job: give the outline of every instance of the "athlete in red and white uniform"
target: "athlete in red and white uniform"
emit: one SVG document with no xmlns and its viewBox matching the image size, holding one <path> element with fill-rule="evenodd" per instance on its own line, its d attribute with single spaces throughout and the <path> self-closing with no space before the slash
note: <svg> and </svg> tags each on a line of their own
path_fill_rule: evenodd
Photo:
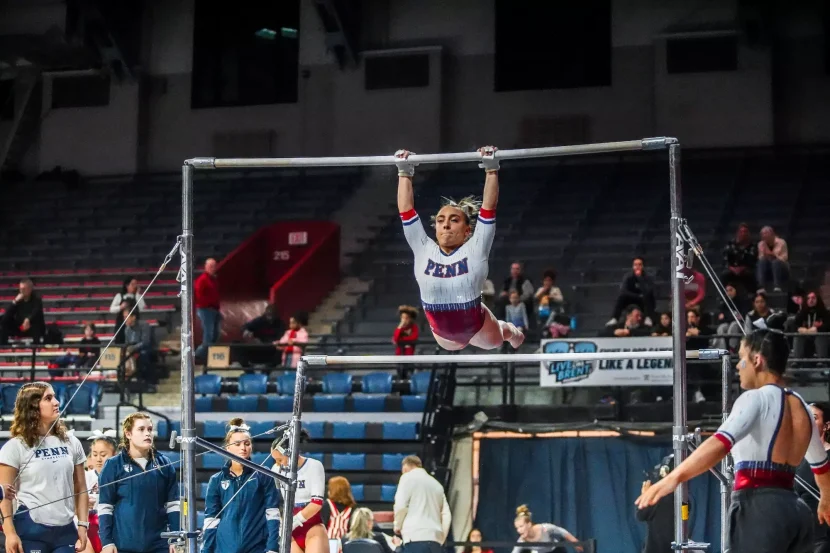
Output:
<svg viewBox="0 0 830 553">
<path fill-rule="evenodd" d="M 322 463 L 315 459 L 298 456 L 297 488 L 295 494 L 292 527 L 292 553 L 299 553 L 303 551 L 310 553 L 328 553 L 329 549 L 327 532 L 322 522 L 320 514 L 325 494 L 325 471 Z M 287 476 L 289 460 L 286 454 L 285 444 L 287 440 L 283 437 L 274 442 L 271 453 L 276 465 L 271 469 Z"/>
<path fill-rule="evenodd" d="M 802 458 L 809 462 L 821 492 L 818 513 L 819 521 L 830 522 L 830 462 L 808 406 L 800 396 L 782 386 L 789 348 L 786 340 L 781 332 L 765 329 L 756 331 L 744 339 L 740 351 L 739 373 L 742 388 L 746 390 L 736 401 L 732 412 L 716 433 L 665 478 L 645 491 L 636 502 L 641 509 L 653 505 L 661 498 L 673 492 L 678 484 L 705 472 L 716 465 L 731 451 L 736 469 L 729 520 L 730 553 L 800 553 L 812 550 L 813 515 L 810 508 L 792 491 L 796 469 Z"/>
<path fill-rule="evenodd" d="M 434 336 L 440 346 L 448 350 L 459 350 L 470 344 L 483 349 L 495 349 L 507 341 L 516 349 L 524 340 L 524 335 L 512 324 L 498 320 L 481 301 L 481 294 L 488 272 L 488 259 L 495 233 L 496 208 L 499 191 L 497 149 L 492 146 L 479 149 L 482 161 L 480 166 L 486 170 L 486 179 L 481 204 L 469 197 L 459 201 L 445 200 L 435 219 L 437 243 L 428 236 L 414 207 L 413 177 L 415 164 L 409 160 L 409 151 L 401 150 L 395 154 L 399 171 L 398 192 L 398 205 L 406 239 L 414 254 L 414 274 L 420 290 L 422 304 Z"/>
</svg>

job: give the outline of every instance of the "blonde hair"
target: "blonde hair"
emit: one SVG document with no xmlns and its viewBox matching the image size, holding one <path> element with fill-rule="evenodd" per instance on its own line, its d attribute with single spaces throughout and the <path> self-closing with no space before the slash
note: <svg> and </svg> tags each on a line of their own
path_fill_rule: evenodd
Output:
<svg viewBox="0 0 830 553">
<path fill-rule="evenodd" d="M 451 198 L 441 197 L 441 205 L 440 209 L 447 206 L 455 208 L 461 211 L 464 215 L 466 219 L 466 223 L 470 226 L 471 232 L 470 237 L 474 231 L 482 203 L 482 199 L 476 196 L 471 195 L 456 201 Z M 431 224 L 433 228 L 435 227 L 437 214 L 431 217 Z"/>
<path fill-rule="evenodd" d="M 144 412 L 134 412 L 126 417 L 122 424 L 122 435 L 120 445 L 121 448 L 129 452 L 130 448 L 130 441 L 127 436 L 127 432 L 131 432 L 134 425 L 137 420 L 148 420 L 152 421 L 150 415 Z M 153 444 L 150 449 L 149 459 L 155 458 L 155 448 Z"/>
<path fill-rule="evenodd" d="M 350 528 L 347 537 L 350 540 L 365 539 L 373 539 L 374 536 L 371 528 L 369 524 L 373 519 L 373 514 L 371 510 L 361 506 L 353 511 L 350 521 Z"/>
<path fill-rule="evenodd" d="M 523 520 L 528 522 L 532 522 L 532 514 L 527 505 L 523 504 L 516 508 L 516 520 Z"/>
<path fill-rule="evenodd" d="M 14 408 L 13 420 L 10 430 L 12 437 L 19 437 L 30 448 L 35 447 L 39 437 L 40 413 L 40 404 L 47 389 L 51 389 L 51 385 L 44 382 L 31 382 L 23 385 L 17 393 Z M 68 441 L 67 430 L 63 422 L 58 418 L 51 430 L 51 434 L 56 436 L 63 442 Z"/>
</svg>

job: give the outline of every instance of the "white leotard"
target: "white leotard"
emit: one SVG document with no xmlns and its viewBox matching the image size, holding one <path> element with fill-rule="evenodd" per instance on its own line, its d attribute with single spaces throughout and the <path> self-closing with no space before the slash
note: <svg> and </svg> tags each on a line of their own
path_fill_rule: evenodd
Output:
<svg viewBox="0 0 830 553">
<path fill-rule="evenodd" d="M 807 405 L 801 397 L 793 391 L 774 385 L 766 385 L 760 388 L 746 391 L 738 397 L 731 413 L 714 436 L 730 450 L 735 463 L 735 489 L 758 487 L 792 487 L 796 466 L 772 462 L 772 452 L 781 424 L 787 395 L 792 395 L 798 398 L 812 421 L 812 415 Z M 820 474 L 830 470 L 830 461 L 821 441 L 817 427 L 813 423 L 811 439 L 805 457 L 815 474 Z"/>
<path fill-rule="evenodd" d="M 315 503 L 322 505 L 325 494 L 325 470 L 321 462 L 312 458 L 306 457 L 304 462 L 297 472 L 297 487 L 295 493 L 295 507 L 305 506 L 309 503 Z M 278 469 L 279 473 L 287 476 L 288 471 L 287 467 L 278 467 L 275 465 L 272 470 Z"/>
</svg>

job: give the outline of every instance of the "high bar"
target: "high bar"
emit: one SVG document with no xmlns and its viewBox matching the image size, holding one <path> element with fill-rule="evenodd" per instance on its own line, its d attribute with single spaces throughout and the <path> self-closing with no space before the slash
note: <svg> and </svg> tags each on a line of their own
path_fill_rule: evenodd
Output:
<svg viewBox="0 0 830 553">
<path fill-rule="evenodd" d="M 277 158 L 193 158 L 185 161 L 185 165 L 190 165 L 195 169 L 248 168 L 356 166 L 395 165 L 396 159 L 391 155 L 383 156 L 337 157 Z M 551 157 L 584 154 L 590 154 L 663 149 L 676 142 L 676 138 L 664 137 L 657 137 L 627 141 L 509 150 L 498 150 L 496 156 L 499 160 Z M 411 154 L 408 159 L 418 164 L 437 164 L 444 163 L 477 162 L 481 159 L 477 152 L 464 152 L 460 153 L 426 154 Z"/>
<path fill-rule="evenodd" d="M 387 355 L 371 356 L 317 356 L 313 355 L 303 356 L 301 359 L 311 366 L 336 365 L 393 364 L 436 364 L 440 363 L 453 364 L 515 363 L 524 362 L 583 361 L 633 359 L 670 359 L 674 356 L 672 350 L 656 351 L 575 353 L 519 354 L 442 355 L 421 355 L 401 356 Z M 724 350 L 713 349 L 687 350 L 687 359 L 715 360 L 728 353 Z"/>
</svg>

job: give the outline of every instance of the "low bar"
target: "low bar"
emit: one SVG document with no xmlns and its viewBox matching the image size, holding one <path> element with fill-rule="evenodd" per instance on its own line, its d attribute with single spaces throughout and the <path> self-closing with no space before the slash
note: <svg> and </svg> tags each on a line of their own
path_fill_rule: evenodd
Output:
<svg viewBox="0 0 830 553">
<path fill-rule="evenodd" d="M 390 355 L 368 356 L 320 356 L 308 355 L 300 358 L 311 366 L 339 365 L 392 364 L 415 364 L 422 363 L 426 364 L 445 363 L 468 364 L 503 363 L 570 361 L 582 361 L 632 359 L 673 359 L 674 353 L 670 350 L 645 352 L 612 352 L 578 353 L 522 354 L 438 355 L 423 355 L 401 356 Z M 687 359 L 695 359 L 706 358 L 721 350 L 692 350 L 686 352 Z"/>
<path fill-rule="evenodd" d="M 273 478 L 284 484 L 290 484 L 290 480 L 286 477 L 272 470 L 246 459 L 240 457 L 222 448 L 197 436 L 194 443 L 199 446 L 205 449 L 213 452 L 225 458 L 236 462 L 252 470 Z"/>
<path fill-rule="evenodd" d="M 198 158 L 188 159 L 185 163 L 196 169 L 251 168 L 314 167 L 371 166 L 394 165 L 397 159 L 392 155 L 378 156 L 295 158 Z M 499 150 L 495 156 L 500 160 L 555 157 L 575 155 L 664 149 L 675 139 L 664 137 L 657 137 L 637 140 L 590 144 L 506 150 Z M 409 160 L 421 165 L 428 164 L 471 162 L 478 162 L 481 158 L 477 152 L 463 152 L 440 154 L 410 154 Z"/>
</svg>

